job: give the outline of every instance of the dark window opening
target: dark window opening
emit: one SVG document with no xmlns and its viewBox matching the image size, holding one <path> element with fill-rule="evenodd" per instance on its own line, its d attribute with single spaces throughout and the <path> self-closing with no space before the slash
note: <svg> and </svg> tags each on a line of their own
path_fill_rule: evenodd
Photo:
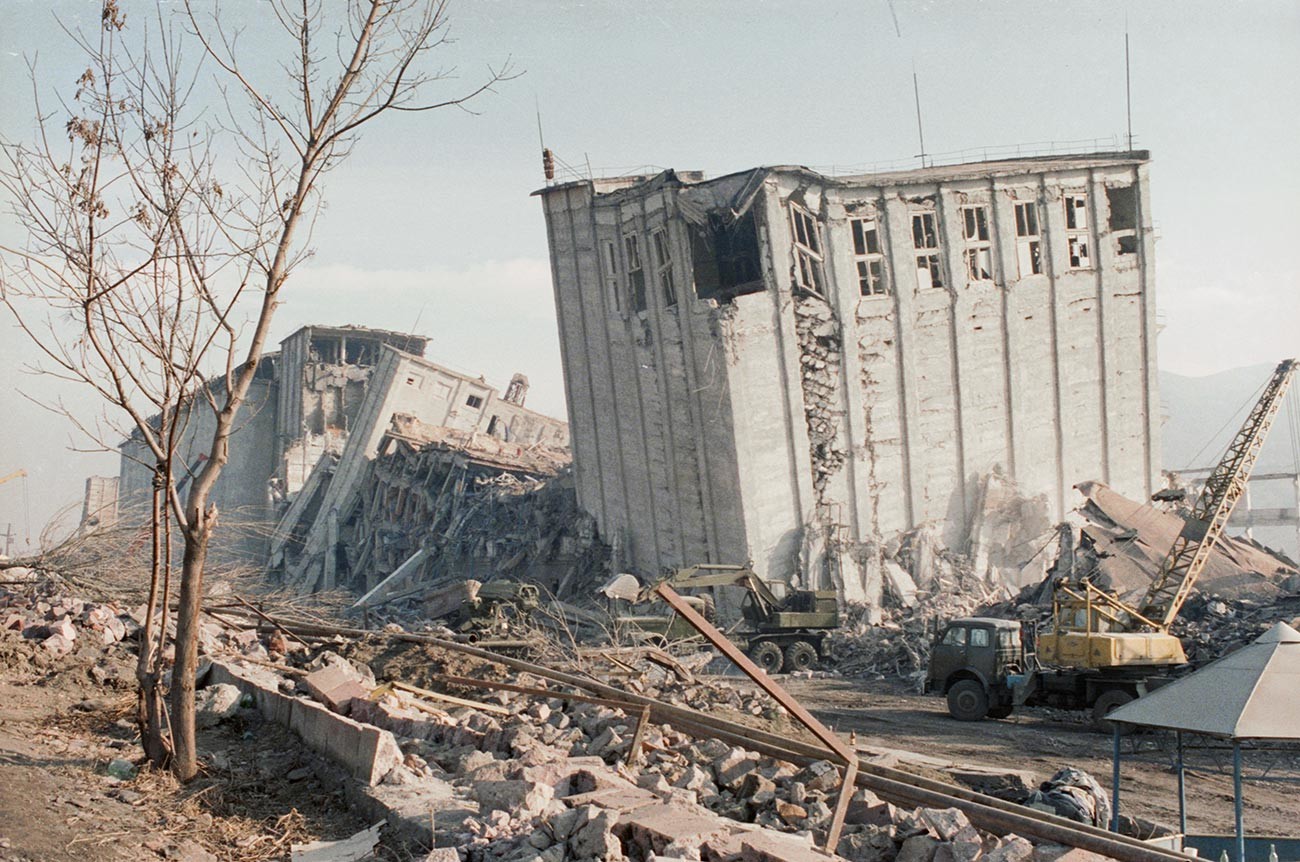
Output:
<svg viewBox="0 0 1300 862">
<path fill-rule="evenodd" d="M 1137 203 L 1135 186 L 1110 187 L 1106 189 L 1109 208 L 1108 226 L 1112 231 L 1137 230 Z"/>
<path fill-rule="evenodd" d="M 884 260 L 880 245 L 878 225 L 875 219 L 853 219 L 850 223 L 854 247 L 854 253 L 861 296 L 888 295 L 889 291 L 884 275 Z"/>
<path fill-rule="evenodd" d="M 481 408 L 484 402 L 482 397 L 475 395 L 469 395 L 466 401 L 466 405 L 475 409 Z"/>
<path fill-rule="evenodd" d="M 338 364 L 340 359 L 340 351 L 341 343 L 338 337 L 316 336 L 311 338 L 309 346 L 310 361 L 317 363 L 330 364 Z"/>
<path fill-rule="evenodd" d="M 498 416 L 495 415 L 491 417 L 487 429 L 487 435 L 494 436 L 498 426 L 499 420 Z"/>
<path fill-rule="evenodd" d="M 373 342 L 363 341 L 354 339 L 344 341 L 345 351 L 345 363 L 353 365 L 368 367 L 373 366 L 376 362 L 378 345 Z"/>
<path fill-rule="evenodd" d="M 624 237 L 632 310 L 638 312 L 647 311 L 646 282 L 639 249 L 639 236 L 635 234 L 629 234 Z"/>
<path fill-rule="evenodd" d="M 1138 249 L 1138 239 L 1136 235 L 1127 235 L 1118 237 L 1117 248 L 1118 254 L 1123 255 L 1136 254 Z"/>
<path fill-rule="evenodd" d="M 672 267 L 672 263 L 668 232 L 666 228 L 662 228 L 655 231 L 652 236 L 652 240 L 655 256 L 655 262 L 665 307 L 672 307 L 677 305 L 677 296 Z"/>
<path fill-rule="evenodd" d="M 752 294 L 763 290 L 756 222 L 752 210 L 732 223 L 717 214 L 710 214 L 708 224 L 690 226 L 693 271 L 696 296 L 701 299 L 714 299 L 725 303 L 737 296 Z"/>
</svg>

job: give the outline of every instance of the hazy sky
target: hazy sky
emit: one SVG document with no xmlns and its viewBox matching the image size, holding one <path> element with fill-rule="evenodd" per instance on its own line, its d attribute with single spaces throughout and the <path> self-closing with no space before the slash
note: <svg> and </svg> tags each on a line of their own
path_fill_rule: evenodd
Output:
<svg viewBox="0 0 1300 862">
<path fill-rule="evenodd" d="M 316 257 L 288 286 L 276 329 L 280 337 L 303 323 L 344 323 L 416 330 L 433 338 L 428 356 L 503 384 L 519 369 L 533 381 L 529 406 L 563 416 L 563 398 L 543 217 L 530 192 L 542 184 L 536 110 L 540 104 L 546 142 L 568 165 L 617 174 L 645 164 L 721 174 L 762 164 L 845 166 L 908 161 L 918 152 L 911 70 L 918 72 L 928 152 L 945 153 L 1004 145 L 1122 138 L 1125 128 L 1124 30 L 1131 33 L 1133 128 L 1139 146 L 1151 151 L 1162 369 L 1194 376 L 1300 353 L 1297 249 L 1300 191 L 1300 6 L 1289 0 L 1244 3 L 1219 0 L 1068 3 L 1030 2 L 918 2 L 875 0 L 661 0 L 652 3 L 621 0 L 460 0 L 452 3 L 452 43 L 442 55 L 459 76 L 444 93 L 472 83 L 509 56 L 522 74 L 476 104 L 477 116 L 455 110 L 394 117 L 372 128 L 349 162 L 325 180 L 327 208 L 315 233 Z M 0 321 L 0 475 L 22 466 L 32 471 L 32 520 L 39 523 L 58 503 L 78 499 L 85 474 L 116 472 L 112 456 L 69 455 L 67 426 L 20 399 L 15 390 L 48 391 L 49 382 L 19 375 L 14 366 L 30 353 L 6 318 Z M 84 65 L 54 21 L 95 23 L 99 0 L 0 0 L 0 133 L 11 140 L 31 134 L 31 96 L 24 59 L 37 55 L 41 92 L 69 87 Z M 0 486 L 0 526 L 24 520 L 18 483 Z M 256 23 L 263 7 L 252 0 L 225 0 L 230 20 Z M 153 13 L 155 3 L 122 0 L 130 20 Z M 245 36 L 248 48 L 273 55 L 256 25 Z M 13 240 L 13 224 L 4 221 L 0 237 Z M 254 64 L 269 79 L 274 66 Z"/>
</svg>

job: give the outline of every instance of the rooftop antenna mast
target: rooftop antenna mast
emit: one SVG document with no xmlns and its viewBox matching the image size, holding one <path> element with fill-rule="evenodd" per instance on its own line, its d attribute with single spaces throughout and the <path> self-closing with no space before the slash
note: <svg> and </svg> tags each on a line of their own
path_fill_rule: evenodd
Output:
<svg viewBox="0 0 1300 862">
<path fill-rule="evenodd" d="M 914 62 L 913 64 L 913 72 L 914 96 L 916 109 L 919 141 L 920 145 L 920 159 L 922 168 L 926 167 L 926 156 L 923 129 L 921 107 L 919 96 L 919 88 L 918 79 Z"/>
<path fill-rule="evenodd" d="M 550 150 L 545 147 L 540 110 L 540 103 L 538 98 L 535 93 L 536 114 L 539 140 L 539 145 L 541 146 L 543 166 L 545 179 L 548 183 L 553 181 L 555 176 L 554 159 L 553 155 Z"/>
<path fill-rule="evenodd" d="M 1126 140 L 1127 144 L 1127 150 L 1131 152 L 1133 148 L 1132 117 L 1131 102 L 1131 85 L 1129 39 L 1129 35 L 1126 20 L 1125 43 L 1125 66 L 1126 100 L 1127 134 Z"/>
</svg>

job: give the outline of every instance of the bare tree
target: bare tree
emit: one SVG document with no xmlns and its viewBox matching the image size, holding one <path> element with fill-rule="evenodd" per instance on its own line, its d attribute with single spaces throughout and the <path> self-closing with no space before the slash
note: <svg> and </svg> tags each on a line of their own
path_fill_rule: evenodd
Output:
<svg viewBox="0 0 1300 862">
<path fill-rule="evenodd" d="M 39 133 L 31 143 L 7 143 L 0 179 L 28 236 L 25 247 L 5 248 L 0 297 L 44 355 L 50 372 L 89 386 L 126 420 L 124 425 L 154 461 L 154 560 L 150 598 L 138 672 L 146 754 L 185 781 L 195 775 L 194 686 L 205 562 L 219 516 L 210 498 L 230 454 L 231 437 L 261 360 L 273 318 L 290 275 L 305 258 L 323 176 L 350 155 L 360 130 L 384 114 L 462 106 L 512 75 L 507 65 L 448 98 L 428 100 L 427 92 L 455 70 L 429 70 L 428 63 L 447 40 L 447 2 L 435 0 L 349 0 L 345 6 L 316 0 L 272 0 L 266 6 L 283 47 L 275 80 L 263 80 L 239 53 L 239 32 L 231 32 L 217 5 L 203 13 L 189 0 L 178 18 L 159 17 L 134 35 L 117 0 L 102 0 L 102 26 L 94 39 L 76 36 L 88 62 L 73 98 L 46 113 L 38 101 Z M 173 669 L 167 702 L 159 692 L 171 575 L 170 536 L 173 524 L 182 542 Z M 179 440 L 201 413 L 212 432 L 200 461 L 185 467 L 194 477 L 182 492 L 175 481 Z M 202 61 L 188 65 L 181 49 L 196 45 Z M 195 108 L 211 92 L 220 110 Z"/>
</svg>

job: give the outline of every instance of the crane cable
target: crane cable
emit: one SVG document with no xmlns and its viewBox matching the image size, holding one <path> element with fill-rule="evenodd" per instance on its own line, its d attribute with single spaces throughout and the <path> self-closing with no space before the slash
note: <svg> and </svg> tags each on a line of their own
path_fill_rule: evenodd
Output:
<svg viewBox="0 0 1300 862">
<path fill-rule="evenodd" d="M 24 510 L 24 535 L 25 547 L 30 550 L 31 544 L 31 538 L 30 527 L 31 523 L 30 514 L 30 505 L 27 476 L 23 475 L 21 479 L 22 483 L 23 502 Z"/>
</svg>

